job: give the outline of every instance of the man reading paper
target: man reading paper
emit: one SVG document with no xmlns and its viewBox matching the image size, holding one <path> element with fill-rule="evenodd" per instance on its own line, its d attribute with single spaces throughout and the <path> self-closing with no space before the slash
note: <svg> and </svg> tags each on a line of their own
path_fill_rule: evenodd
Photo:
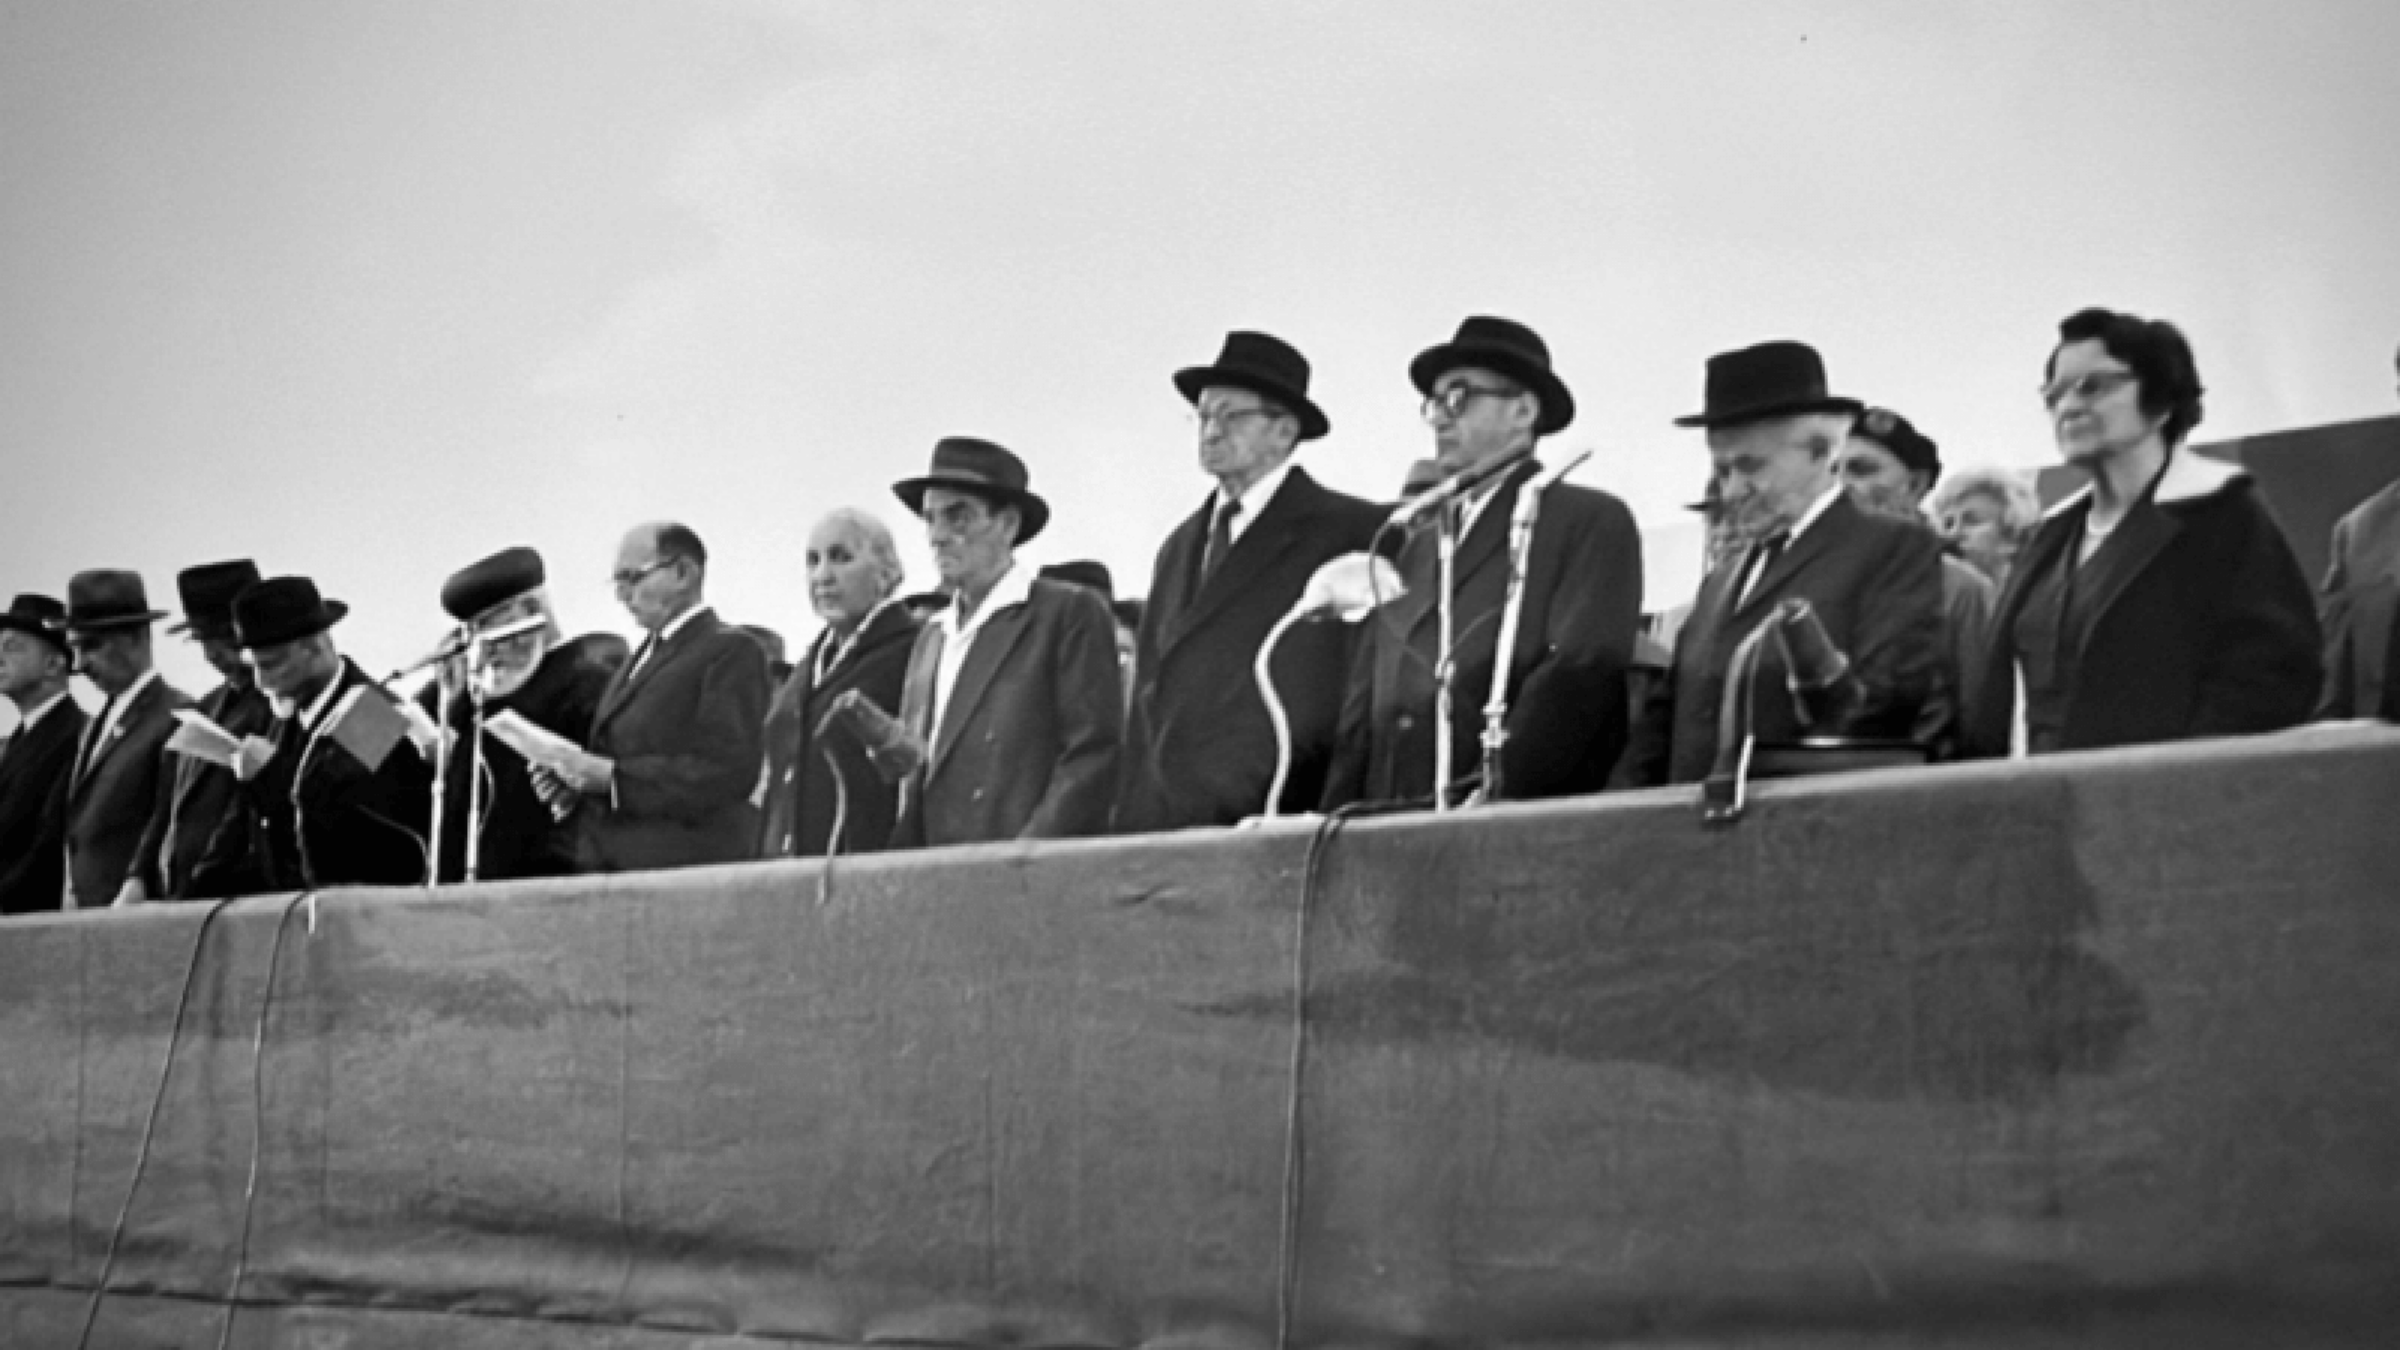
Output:
<svg viewBox="0 0 2400 1350">
<path fill-rule="evenodd" d="M 329 631 L 348 611 L 339 600 L 325 600 L 308 577 L 279 577 L 248 587 L 233 602 L 236 635 L 261 689 L 285 712 L 272 730 L 273 756 L 242 782 L 242 801 L 252 814 L 255 845 L 244 857 L 236 833 L 222 830 L 196 873 L 192 892 L 207 897 L 349 885 L 418 886 L 427 877 L 432 772 L 393 697 L 338 652 Z"/>
</svg>

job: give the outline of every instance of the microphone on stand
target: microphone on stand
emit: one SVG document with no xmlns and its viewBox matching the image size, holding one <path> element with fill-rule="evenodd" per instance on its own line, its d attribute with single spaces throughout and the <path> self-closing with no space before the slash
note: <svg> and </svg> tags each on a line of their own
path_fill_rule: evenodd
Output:
<svg viewBox="0 0 2400 1350">
<path fill-rule="evenodd" d="M 1474 490 L 1511 469 L 1533 455 L 1532 447 L 1528 446 L 1482 465 L 1459 471 L 1399 504 L 1386 520 L 1384 528 L 1406 527 L 1440 506 Z"/>
<path fill-rule="evenodd" d="M 473 640 L 473 633 L 469 626 L 462 624 L 424 656 L 386 676 L 382 682 L 388 684 L 463 655 Z"/>
</svg>

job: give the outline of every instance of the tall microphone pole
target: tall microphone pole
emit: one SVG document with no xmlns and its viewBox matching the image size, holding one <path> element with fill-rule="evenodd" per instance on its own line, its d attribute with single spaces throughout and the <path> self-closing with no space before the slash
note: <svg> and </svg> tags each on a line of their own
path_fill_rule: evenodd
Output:
<svg viewBox="0 0 2400 1350">
<path fill-rule="evenodd" d="M 1435 733 L 1434 810 L 1438 813 L 1450 810 L 1450 785 L 1454 771 L 1451 727 L 1453 692 L 1454 573 L 1459 515 L 1449 502 L 1442 503 L 1437 520 L 1438 577 L 1437 584 L 1437 659 L 1434 670 L 1437 686 Z"/>
<path fill-rule="evenodd" d="M 1532 542 L 1544 495 L 1550 487 L 1591 457 L 1594 451 L 1586 449 L 1557 466 L 1538 473 L 1521 488 L 1512 513 L 1508 573 L 1491 682 L 1484 711 L 1485 724 L 1481 739 L 1483 799 L 1487 803 L 1503 799 L 1502 752 L 1509 736 L 1506 727 L 1509 682 L 1523 603 L 1523 593 Z"/>
</svg>

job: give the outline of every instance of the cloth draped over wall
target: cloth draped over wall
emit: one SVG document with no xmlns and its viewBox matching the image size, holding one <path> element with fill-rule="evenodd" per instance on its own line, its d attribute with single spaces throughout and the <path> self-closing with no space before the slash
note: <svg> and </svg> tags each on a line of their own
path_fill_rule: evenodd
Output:
<svg viewBox="0 0 2400 1350">
<path fill-rule="evenodd" d="M 353 891 L 202 907 L 28 919 L 0 930 L 0 1343 L 72 1345 L 131 1177 L 189 967 L 190 996 L 94 1345 L 211 1344 L 239 1264 L 234 1344 L 679 1347 L 789 1344 L 1270 1345 L 1286 1257 L 1296 1272 L 1295 1345 L 1528 1344 L 1628 1337 L 1798 1345 L 1833 1331 L 1982 1333 L 1973 1345 L 2077 1345 L 2164 1331 L 2183 1344 L 2348 1344 L 2400 1314 L 2400 1113 L 2398 731 L 2348 726 L 2212 744 L 1760 785 L 1741 824 L 1705 830 L 1684 789 L 1347 823 L 1322 845 L 1305 952 L 1296 952 L 1307 826 L 844 859 L 758 865 L 417 892 Z M 1292 1119 L 1302 1148 L 1293 1243 L 1282 1241 Z M 1294 972 L 1306 974 L 1306 1053 L 1294 1101 Z"/>
</svg>

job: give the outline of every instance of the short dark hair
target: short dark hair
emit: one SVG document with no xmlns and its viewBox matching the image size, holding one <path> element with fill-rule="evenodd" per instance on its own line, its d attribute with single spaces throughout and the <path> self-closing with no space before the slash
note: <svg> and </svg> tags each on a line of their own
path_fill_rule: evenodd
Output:
<svg viewBox="0 0 2400 1350">
<path fill-rule="evenodd" d="M 2058 349 L 2075 342 L 2097 341 L 2115 358 L 2125 363 L 2136 377 L 2139 406 L 2147 416 L 2163 416 L 2162 436 L 2170 444 L 2179 444 L 2203 419 L 2203 389 L 2190 343 L 2174 324 L 2099 308 L 2087 308 L 2067 317 L 2059 326 L 2060 340 L 2045 363 L 2045 384 L 2054 376 Z"/>
<path fill-rule="evenodd" d="M 658 527 L 654 541 L 654 553 L 659 560 L 668 562 L 687 561 L 704 568 L 707 562 L 707 552 L 700 538 L 688 527 L 678 523 L 667 523 Z"/>
</svg>

